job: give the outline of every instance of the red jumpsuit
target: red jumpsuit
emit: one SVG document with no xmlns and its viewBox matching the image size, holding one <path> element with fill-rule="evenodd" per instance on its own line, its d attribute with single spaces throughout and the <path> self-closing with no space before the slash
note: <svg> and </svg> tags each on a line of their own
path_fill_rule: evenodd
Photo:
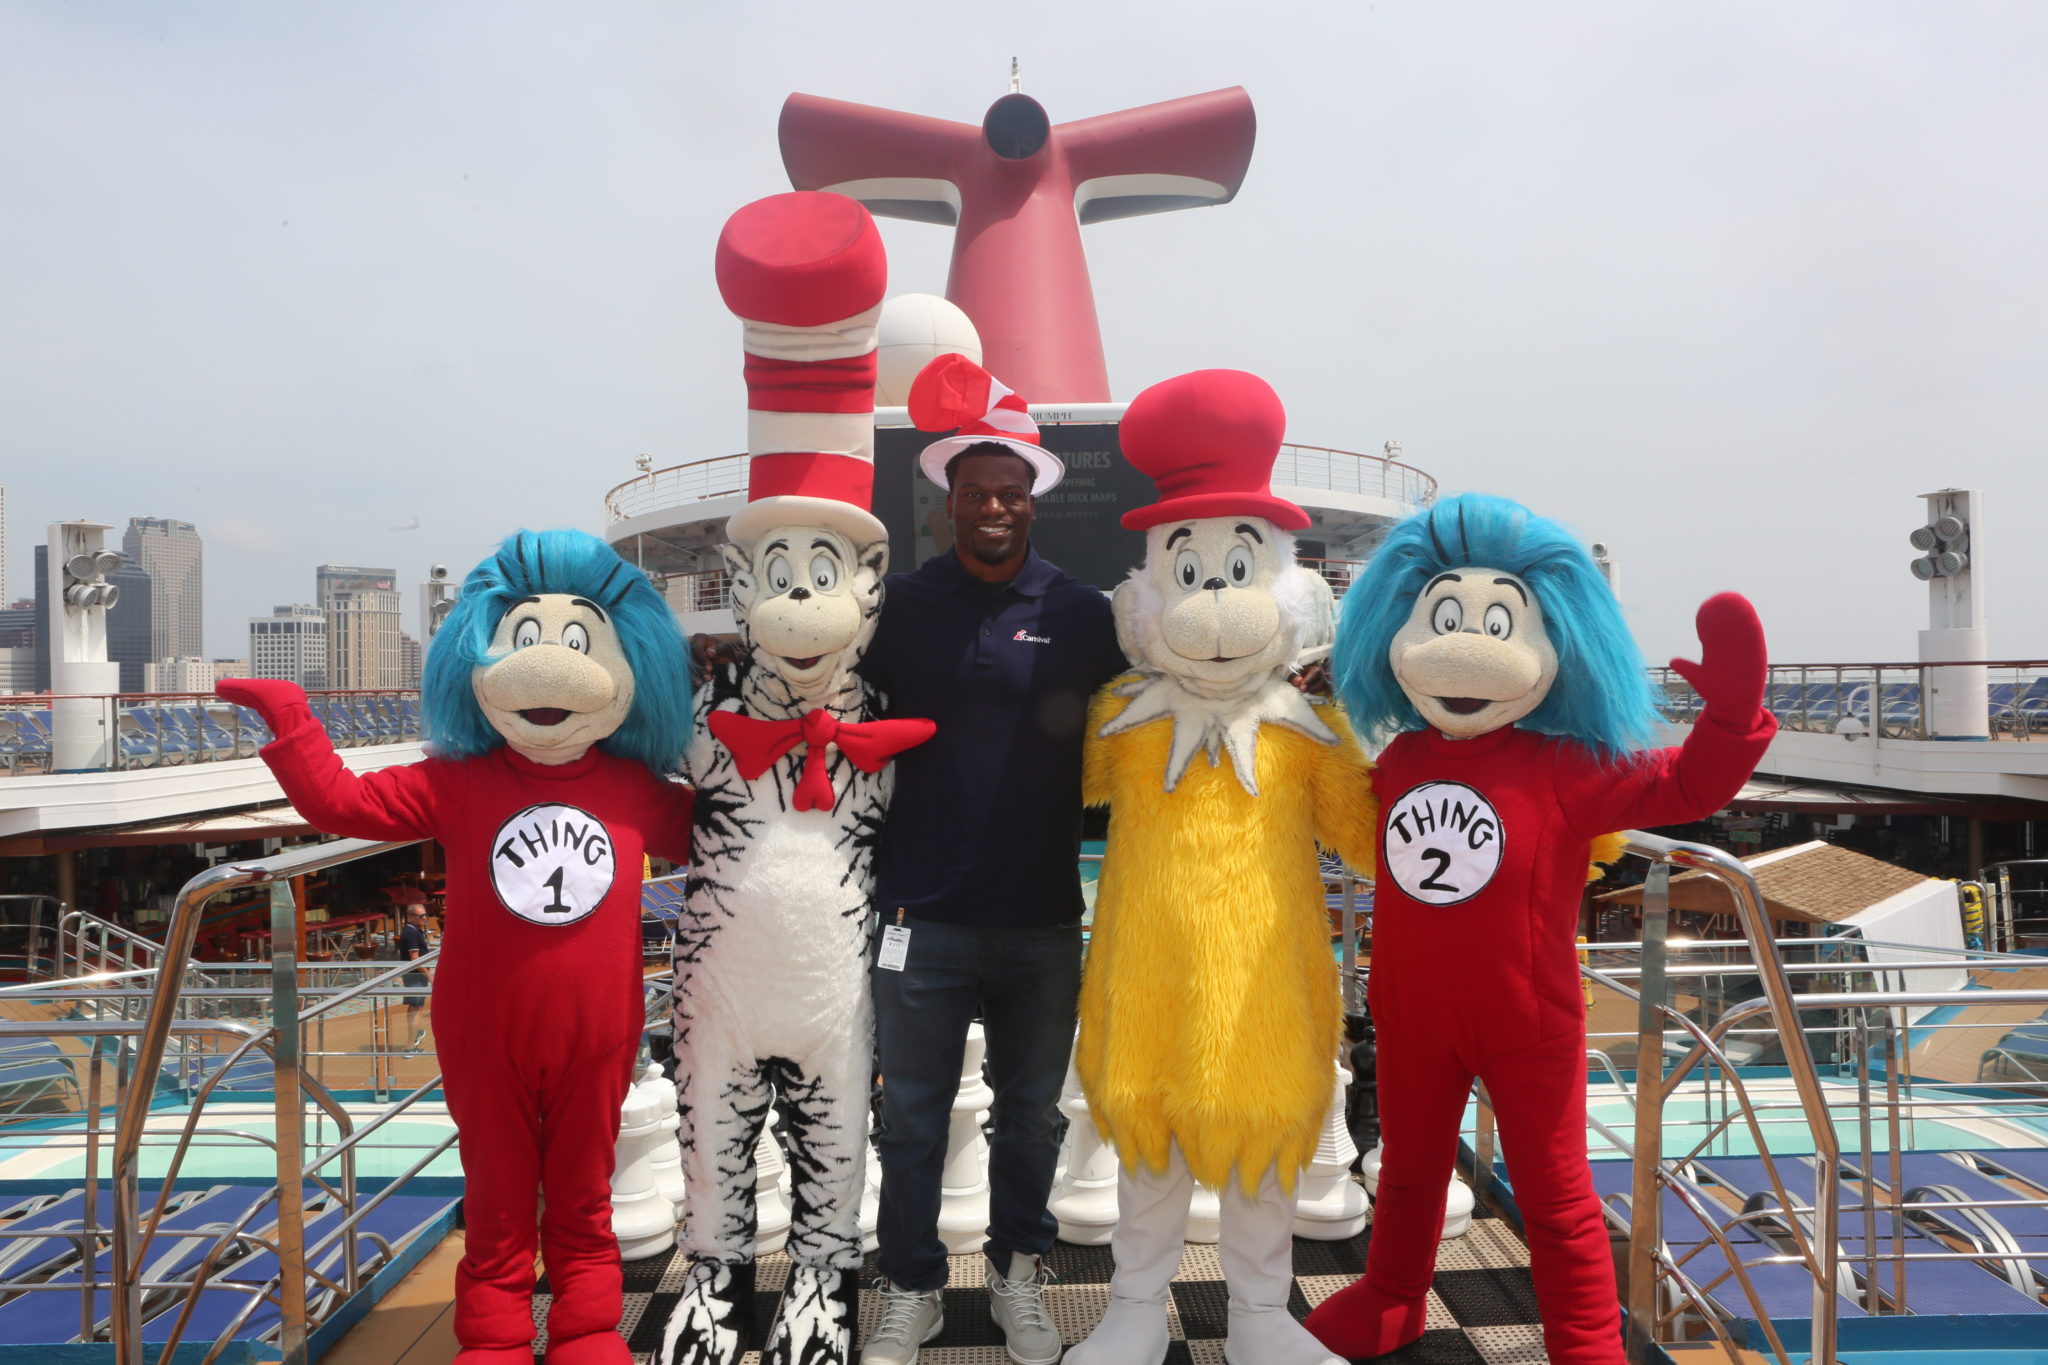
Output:
<svg viewBox="0 0 2048 1365">
<path fill-rule="evenodd" d="M 620 1359 L 621 1259 L 611 1228 L 610 1188 L 621 1109 L 644 1023 L 640 931 L 642 852 L 687 861 L 692 791 L 656 777 L 645 765 L 592 749 L 574 763 L 537 765 L 504 746 L 476 759 L 439 759 L 357 775 L 346 769 L 319 725 L 303 708 L 262 753 L 295 808 L 323 832 L 373 839 L 436 838 L 447 854 L 447 910 L 441 956 L 431 992 L 446 1103 L 460 1131 L 467 1246 L 458 1270 L 454 1326 L 464 1362 L 531 1360 L 536 1214 L 553 1296 L 548 1321 L 550 1362 Z"/>
<path fill-rule="evenodd" d="M 1553 1365 L 1622 1359 L 1617 1293 L 1607 1236 L 1585 1158 L 1585 1014 L 1574 938 L 1591 839 L 1608 831 L 1693 821 L 1723 806 L 1752 772 L 1776 727 L 1760 709 L 1741 733 L 1703 717 L 1681 748 L 1652 751 L 1609 766 L 1577 742 L 1507 727 L 1468 740 L 1450 740 L 1434 730 L 1403 733 L 1388 746 L 1372 775 L 1381 813 L 1369 1001 L 1378 1037 L 1378 1081 L 1385 1148 L 1361 1296 L 1347 1294 L 1349 1306 L 1411 1304 L 1419 1333 L 1468 1091 L 1475 1076 L 1487 1084 L 1525 1233 L 1548 1356 Z M 1344 1348 L 1311 1321 L 1327 1344 Z"/>
</svg>

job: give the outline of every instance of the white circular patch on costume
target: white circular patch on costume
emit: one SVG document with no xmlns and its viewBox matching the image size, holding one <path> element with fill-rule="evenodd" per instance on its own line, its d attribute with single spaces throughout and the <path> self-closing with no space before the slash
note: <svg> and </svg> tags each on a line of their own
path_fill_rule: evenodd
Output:
<svg viewBox="0 0 2048 1365">
<path fill-rule="evenodd" d="M 1430 905 L 1452 905 L 1471 899 L 1491 881 L 1502 861 L 1503 831 L 1498 811 L 1475 789 L 1463 783 L 1437 780 L 1411 789 L 1383 813 L 1382 846 L 1389 873 L 1401 891 L 1413 899 Z"/>
<path fill-rule="evenodd" d="M 617 859 L 610 833 L 598 818 L 574 806 L 551 803 L 531 806 L 506 819 L 493 838 L 490 860 L 492 883 L 501 902 L 512 913 L 533 923 L 552 926 L 574 924 L 594 911 L 612 887 Z"/>
</svg>

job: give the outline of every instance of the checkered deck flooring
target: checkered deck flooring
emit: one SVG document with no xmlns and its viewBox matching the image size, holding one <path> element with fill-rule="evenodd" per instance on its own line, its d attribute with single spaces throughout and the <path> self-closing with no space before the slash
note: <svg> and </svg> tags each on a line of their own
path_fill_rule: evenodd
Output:
<svg viewBox="0 0 2048 1365">
<path fill-rule="evenodd" d="M 1542 1365 L 1545 1360 L 1525 1249 L 1504 1221 L 1481 1216 L 1465 1236 L 1441 1244 L 1424 1337 L 1387 1360 L 1407 1365 Z M 1172 1291 L 1170 1365 L 1222 1365 L 1227 1293 L 1214 1245 L 1188 1245 Z M 945 1301 L 945 1328 L 922 1352 L 919 1365 L 1009 1365 L 990 1315 L 981 1255 L 953 1257 Z M 1057 1243 L 1047 1260 L 1058 1280 L 1046 1292 L 1047 1308 L 1069 1345 L 1084 1338 L 1104 1312 L 1113 1265 L 1109 1247 L 1081 1247 Z M 680 1284 L 684 1259 L 666 1255 L 626 1265 L 624 1330 L 639 1362 L 652 1358 Z M 1290 1307 L 1299 1316 L 1354 1279 L 1363 1267 L 1368 1233 L 1340 1243 L 1295 1241 L 1296 1290 Z M 757 1282 L 756 1323 L 767 1324 L 787 1272 L 787 1259 L 777 1254 L 761 1261 Z M 879 1317 L 879 1302 L 864 1289 L 861 1307 L 862 1339 Z M 864 1269 L 864 1285 L 873 1279 L 873 1264 Z"/>
</svg>

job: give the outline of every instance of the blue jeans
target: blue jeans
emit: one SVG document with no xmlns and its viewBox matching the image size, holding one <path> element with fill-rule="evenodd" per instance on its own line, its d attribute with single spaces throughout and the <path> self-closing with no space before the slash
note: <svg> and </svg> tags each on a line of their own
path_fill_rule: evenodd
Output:
<svg viewBox="0 0 2048 1365">
<path fill-rule="evenodd" d="M 947 1254 L 937 1230 L 950 1115 L 960 1087 L 966 1036 L 978 1010 L 985 1024 L 988 1080 L 995 1094 L 989 1159 L 990 1217 L 986 1255 L 1006 1274 L 1013 1254 L 1042 1255 L 1051 1247 L 1058 1225 L 1046 1209 L 1058 1156 L 1057 1103 L 1071 1052 L 1082 958 L 1079 925 L 1001 929 L 911 919 L 909 952 L 903 971 L 871 969 L 883 1114 L 876 1138 L 882 1176 L 877 1230 L 879 1272 L 897 1286 L 925 1293 L 943 1287 L 948 1277 Z"/>
</svg>

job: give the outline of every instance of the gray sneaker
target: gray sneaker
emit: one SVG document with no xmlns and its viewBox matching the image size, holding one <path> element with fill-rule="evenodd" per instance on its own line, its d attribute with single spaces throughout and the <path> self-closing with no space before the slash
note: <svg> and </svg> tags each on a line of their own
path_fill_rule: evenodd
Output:
<svg viewBox="0 0 2048 1365">
<path fill-rule="evenodd" d="M 878 1278 L 874 1286 L 883 1303 L 880 1321 L 862 1348 L 859 1365 L 915 1365 L 921 1345 L 939 1334 L 944 1326 L 941 1291 L 920 1292 L 901 1288 L 883 1278 Z"/>
<path fill-rule="evenodd" d="M 1040 1258 L 1019 1253 L 1012 1255 L 1008 1276 L 999 1275 L 993 1263 L 988 1265 L 987 1278 L 992 1318 L 1005 1334 L 1007 1354 L 1018 1365 L 1053 1365 L 1060 1360 L 1062 1348 L 1061 1338 L 1045 1309 L 1043 1292 L 1051 1277 Z"/>
</svg>

